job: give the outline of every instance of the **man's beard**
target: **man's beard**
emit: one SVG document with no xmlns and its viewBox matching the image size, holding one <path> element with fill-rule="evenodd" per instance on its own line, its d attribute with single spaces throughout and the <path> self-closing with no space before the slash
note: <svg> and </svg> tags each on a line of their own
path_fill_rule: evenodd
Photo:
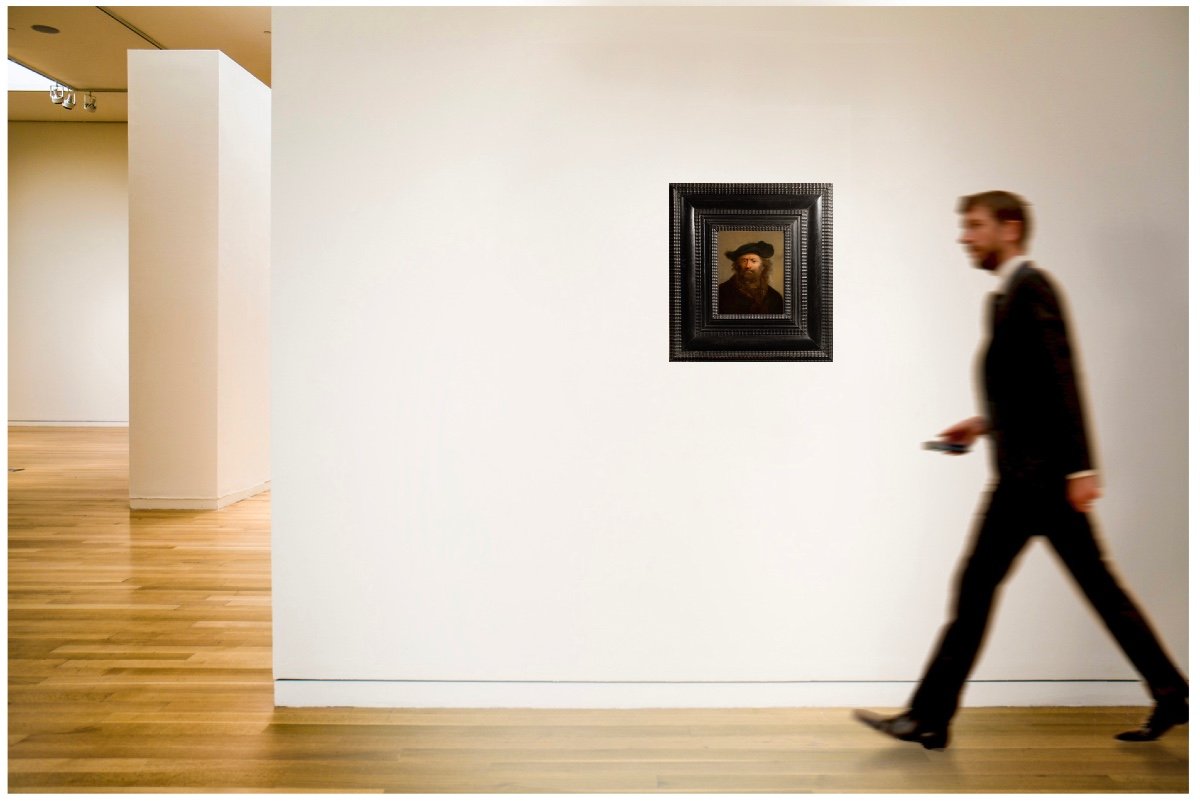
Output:
<svg viewBox="0 0 1200 803">
<path fill-rule="evenodd" d="M 760 303 L 765 299 L 769 287 L 768 276 L 769 271 L 765 269 L 758 273 L 740 270 L 735 271 L 735 286 L 739 292 L 753 300 Z"/>
<path fill-rule="evenodd" d="M 986 252 L 976 260 L 976 266 L 980 269 L 990 272 L 994 272 L 1000 265 L 1000 260 L 999 251 L 992 249 Z"/>
</svg>

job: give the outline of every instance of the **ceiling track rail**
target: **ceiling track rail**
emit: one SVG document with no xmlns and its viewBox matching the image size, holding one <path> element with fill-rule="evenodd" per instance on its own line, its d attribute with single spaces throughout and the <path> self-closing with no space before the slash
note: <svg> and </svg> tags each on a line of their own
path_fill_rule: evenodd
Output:
<svg viewBox="0 0 1200 803">
<path fill-rule="evenodd" d="M 167 48 L 128 22 L 104 7 L 96 7 L 98 10 L 126 28 L 133 33 L 159 50 L 166 50 Z"/>
</svg>

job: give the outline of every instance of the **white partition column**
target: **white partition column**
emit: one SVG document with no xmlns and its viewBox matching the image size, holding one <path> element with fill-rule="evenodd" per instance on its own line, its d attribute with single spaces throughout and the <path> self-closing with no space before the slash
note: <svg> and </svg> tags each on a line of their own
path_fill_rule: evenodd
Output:
<svg viewBox="0 0 1200 803">
<path fill-rule="evenodd" d="M 132 508 L 217 509 L 264 490 L 269 482 L 269 348 L 270 90 L 218 51 L 130 51 L 129 56 L 130 390 L 130 504 Z"/>
</svg>

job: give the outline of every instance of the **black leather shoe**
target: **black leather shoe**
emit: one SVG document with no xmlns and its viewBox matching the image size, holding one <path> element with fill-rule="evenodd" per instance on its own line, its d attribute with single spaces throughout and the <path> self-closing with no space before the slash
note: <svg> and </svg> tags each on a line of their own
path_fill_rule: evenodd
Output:
<svg viewBox="0 0 1200 803">
<path fill-rule="evenodd" d="M 947 725 L 936 726 L 923 723 L 913 718 L 908 712 L 892 717 L 887 717 L 868 711 L 857 709 L 852 713 L 856 719 L 874 729 L 899 740 L 919 743 L 926 749 L 943 749 L 949 744 L 949 732 Z"/>
<path fill-rule="evenodd" d="M 1117 734 L 1115 738 L 1122 741 L 1139 742 L 1146 742 L 1156 740 L 1176 725 L 1188 723 L 1188 704 L 1186 700 L 1160 700 L 1156 705 L 1148 720 L 1141 728 Z"/>
</svg>

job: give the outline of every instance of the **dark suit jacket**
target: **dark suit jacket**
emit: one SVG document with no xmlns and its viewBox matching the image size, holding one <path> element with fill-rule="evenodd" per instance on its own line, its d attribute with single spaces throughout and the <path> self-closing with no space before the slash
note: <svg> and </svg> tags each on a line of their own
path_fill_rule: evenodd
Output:
<svg viewBox="0 0 1200 803">
<path fill-rule="evenodd" d="M 994 458 L 1001 481 L 1010 480 L 1042 486 L 1062 484 L 1068 474 L 1093 468 L 1066 320 L 1053 285 L 1046 274 L 1027 262 L 1013 275 L 995 313 L 991 339 L 984 356 L 984 386 L 994 446 Z"/>
</svg>

